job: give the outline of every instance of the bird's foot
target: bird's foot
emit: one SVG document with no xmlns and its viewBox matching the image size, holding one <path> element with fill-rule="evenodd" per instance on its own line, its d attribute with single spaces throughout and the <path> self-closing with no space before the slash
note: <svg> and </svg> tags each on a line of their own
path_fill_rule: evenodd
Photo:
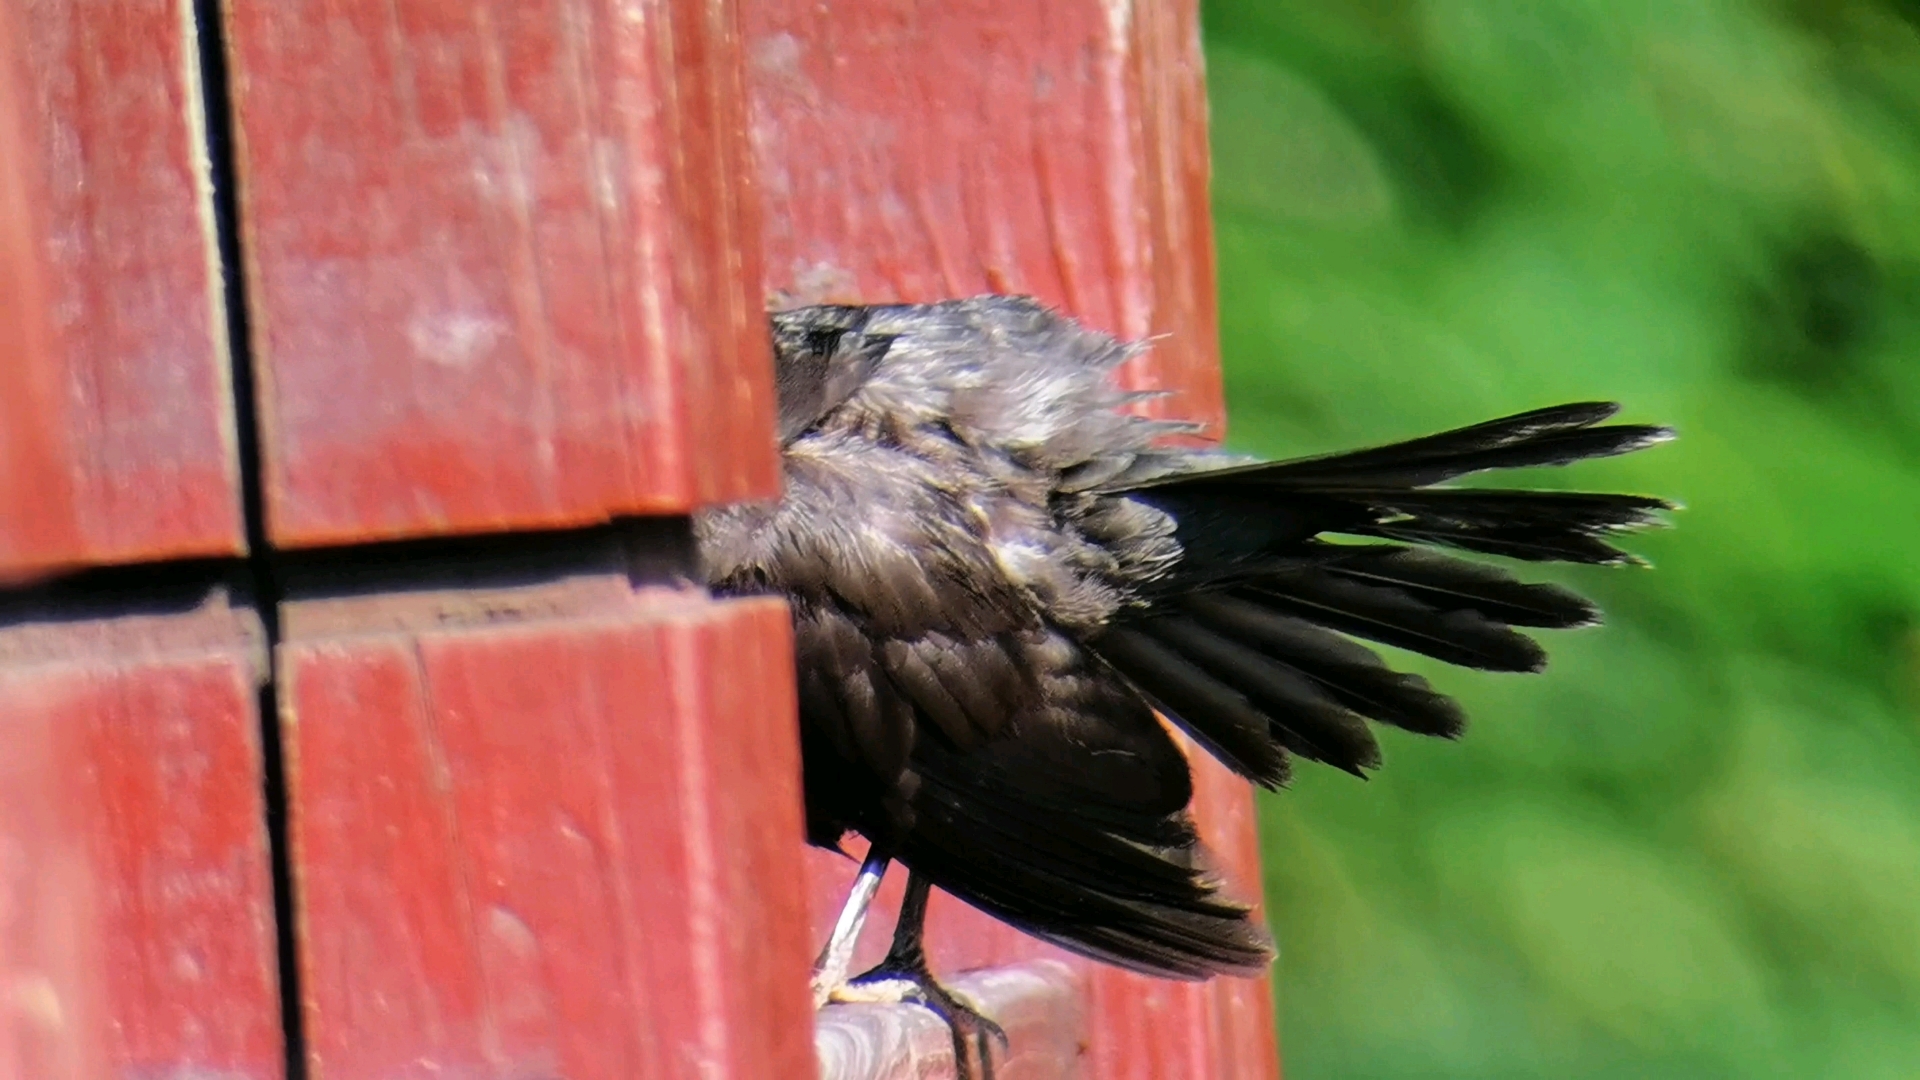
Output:
<svg viewBox="0 0 1920 1080">
<path fill-rule="evenodd" d="M 1003 1028 L 936 981 L 923 960 L 906 960 L 890 957 L 877 966 L 829 992 L 828 999 L 838 1003 L 913 1003 L 927 1008 L 948 1025 L 953 1039 L 956 1075 L 964 1080 L 994 1080 L 992 1043 L 997 1042 L 1004 1053 L 1009 1047 L 1009 1040 Z"/>
<path fill-rule="evenodd" d="M 813 1004 L 817 1012 L 848 984 L 847 976 L 856 946 L 869 909 L 891 859 L 884 850 L 876 846 L 869 850 L 831 934 L 813 969 L 810 982 Z"/>
</svg>

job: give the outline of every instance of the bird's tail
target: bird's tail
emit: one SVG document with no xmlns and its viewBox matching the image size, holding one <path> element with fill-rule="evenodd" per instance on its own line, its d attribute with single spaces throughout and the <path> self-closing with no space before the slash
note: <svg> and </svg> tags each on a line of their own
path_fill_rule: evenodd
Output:
<svg viewBox="0 0 1920 1080">
<path fill-rule="evenodd" d="M 1604 424 L 1618 406 L 1585 402 L 1543 409 L 1405 442 L 1339 454 L 1162 476 L 1108 492 L 1156 506 L 1176 519 L 1183 557 L 1150 591 L 1143 606 L 1089 643 L 1097 653 L 1232 768 L 1270 787 L 1286 781 L 1290 753 L 1359 773 L 1380 763 L 1368 719 L 1424 734 L 1456 737 L 1465 723 L 1459 708 L 1418 676 L 1396 672 L 1354 637 L 1489 671 L 1538 671 L 1546 662 L 1542 648 L 1518 628 L 1569 628 L 1595 623 L 1599 613 L 1587 599 L 1556 585 L 1522 583 L 1503 569 L 1432 549 L 1447 548 L 1524 560 L 1616 565 L 1637 561 L 1611 542 L 1620 534 L 1657 523 L 1667 501 L 1635 495 L 1432 486 L 1483 470 L 1554 465 L 1631 452 L 1672 438 L 1665 427 Z"/>
</svg>

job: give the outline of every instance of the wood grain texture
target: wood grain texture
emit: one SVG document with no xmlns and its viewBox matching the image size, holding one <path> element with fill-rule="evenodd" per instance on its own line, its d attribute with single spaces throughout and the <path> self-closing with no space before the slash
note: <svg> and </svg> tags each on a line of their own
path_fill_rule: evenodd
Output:
<svg viewBox="0 0 1920 1080">
<path fill-rule="evenodd" d="M 71 472 L 61 466 L 67 442 L 55 409 L 55 341 L 44 299 L 44 242 L 41 233 L 45 165 L 35 135 L 36 108 L 24 46 L 22 10 L 0 4 L 0 522 L 0 585 L 67 564 L 84 547 L 76 533 Z"/>
<path fill-rule="evenodd" d="M 216 599 L 195 611 L 110 618 L 8 623 L 0 633 L 0 857 L 0 1076 L 41 1078 L 192 1076 L 266 1080 L 284 1075 L 257 708 L 264 656 L 258 622 Z"/>
<path fill-rule="evenodd" d="M 579 525 L 627 514 L 677 513 L 704 503 L 771 494 L 777 489 L 767 335 L 756 283 L 759 251 L 747 165 L 738 35 L 731 3 L 701 0 L 228 0 L 244 241 L 265 454 L 263 475 L 271 538 L 282 546 Z"/>
<path fill-rule="evenodd" d="M 406 1076 L 754 1079 L 805 1075 L 813 1066 L 804 973 L 808 952 L 798 880 L 801 818 L 788 614 L 776 601 L 714 603 L 684 591 L 629 591 L 616 577 L 562 600 L 575 610 L 505 621 L 511 598 L 445 593 L 421 600 L 407 629 L 400 594 L 366 598 L 369 630 L 351 632 L 353 600 L 341 602 L 309 631 L 291 617 L 281 665 L 309 1067 L 316 1079 Z"/>
<path fill-rule="evenodd" d="M 0 252 L 0 467 L 0 577 L 19 577 L 62 567 L 239 552 L 244 549 L 224 318 L 214 244 L 190 0 L 45 0 L 8 6 L 6 32 L 0 35 L 0 83 Z"/>
<path fill-rule="evenodd" d="M 1217 359 L 1204 92 L 1196 5 L 1188 0 L 1165 3 L 872 0 L 824 7 L 804 0 L 753 0 L 743 6 L 754 148 L 766 239 L 767 294 L 773 303 L 923 301 L 990 291 L 1030 293 L 1118 336 L 1155 339 L 1154 348 L 1121 373 L 1126 386 L 1173 390 L 1153 411 L 1208 422 L 1217 437 L 1223 417 Z M 1106 1078 L 1192 1077 L 1265 1080 L 1278 1076 L 1268 983 L 1228 978 L 1199 985 L 1150 980 L 1073 960 L 1086 979 L 1090 1003 L 1087 1075 Z M 1196 806 L 1204 831 L 1242 897 L 1259 897 L 1258 851 L 1248 786 L 1200 754 Z M 928 944 L 938 969 L 948 972 L 1063 955 L 936 893 Z M 809 854 L 815 940 L 823 940 L 854 867 L 829 853 Z M 902 884 L 890 879 L 857 963 L 878 960 Z"/>
</svg>

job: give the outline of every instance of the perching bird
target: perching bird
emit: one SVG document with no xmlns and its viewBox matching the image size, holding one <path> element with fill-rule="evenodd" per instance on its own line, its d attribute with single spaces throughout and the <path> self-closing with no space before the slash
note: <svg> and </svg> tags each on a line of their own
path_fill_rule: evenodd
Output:
<svg viewBox="0 0 1920 1080">
<path fill-rule="evenodd" d="M 719 593 L 785 595 L 795 623 L 808 839 L 835 848 L 849 830 L 869 838 L 872 851 L 815 980 L 817 994 L 839 991 L 863 910 L 890 858 L 910 868 L 908 896 L 887 961 L 855 984 L 889 983 L 940 1012 L 954 1028 L 957 1056 L 989 1070 L 995 1026 L 939 987 L 919 948 L 928 886 L 936 886 L 1042 940 L 1138 971 L 1183 979 L 1262 972 L 1273 956 L 1269 935 L 1222 888 L 1193 830 L 1189 766 L 1155 709 L 1238 773 L 1269 789 L 1285 784 L 1296 756 L 1361 775 L 1381 762 L 1368 720 L 1447 739 L 1462 733 L 1462 711 L 1419 676 L 1392 671 L 1361 639 L 1488 671 L 1539 671 L 1544 651 L 1517 629 L 1589 626 L 1599 614 L 1583 597 L 1438 548 L 1524 560 L 1612 564 L 1632 561 L 1609 538 L 1653 523 L 1669 503 L 1643 496 L 1436 486 L 1479 470 L 1549 465 L 1629 452 L 1672 437 L 1664 427 L 1606 424 L 1614 404 L 1556 406 L 1389 446 L 1267 464 L 1210 450 L 1160 446 L 1193 425 L 1132 416 L 1109 374 L 1140 347 L 1119 342 L 1023 298 L 985 297 L 926 305 L 806 308 L 772 315 L 785 493 L 779 503 L 714 509 L 696 522 L 705 574 Z"/>
</svg>

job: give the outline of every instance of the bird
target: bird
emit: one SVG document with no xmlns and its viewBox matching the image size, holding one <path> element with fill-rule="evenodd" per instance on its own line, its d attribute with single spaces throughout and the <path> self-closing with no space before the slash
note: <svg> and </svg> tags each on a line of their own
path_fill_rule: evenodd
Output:
<svg viewBox="0 0 1920 1080">
<path fill-rule="evenodd" d="M 706 509 L 693 522 L 702 575 L 716 595 L 781 595 L 792 611 L 807 840 L 837 851 L 849 833 L 866 837 L 869 850 L 814 974 L 815 1005 L 873 994 L 927 1005 L 949 1023 L 962 1075 L 990 1076 L 1001 1028 L 934 978 L 923 950 L 926 899 L 935 887 L 1033 936 L 1084 956 L 1155 976 L 1192 980 L 1263 973 L 1275 955 L 1270 933 L 1231 891 L 1194 829 L 1191 770 L 1169 723 L 1252 784 L 1279 789 L 1302 759 L 1364 777 L 1382 763 L 1373 724 L 1451 740 L 1464 732 L 1463 710 L 1421 676 L 1393 668 L 1369 642 L 1484 671 L 1539 672 L 1547 655 L 1527 630 L 1584 628 L 1601 618 L 1592 602 L 1561 585 L 1524 581 L 1495 560 L 1615 565 L 1640 561 L 1613 543 L 1621 534 L 1664 523 L 1672 502 L 1642 495 L 1448 485 L 1480 471 L 1560 465 L 1639 450 L 1673 438 L 1668 427 L 1613 423 L 1615 403 L 1564 403 L 1388 445 L 1274 462 L 1196 444 L 1200 425 L 1141 414 L 1152 393 L 1118 389 L 1114 369 L 1150 346 L 1094 330 L 1030 297 L 995 295 L 917 304 L 815 305 L 770 314 L 783 489 L 779 500 Z M 908 868 L 907 893 L 887 957 L 870 973 L 847 979 L 851 948 L 880 877 L 894 860 Z"/>
</svg>

